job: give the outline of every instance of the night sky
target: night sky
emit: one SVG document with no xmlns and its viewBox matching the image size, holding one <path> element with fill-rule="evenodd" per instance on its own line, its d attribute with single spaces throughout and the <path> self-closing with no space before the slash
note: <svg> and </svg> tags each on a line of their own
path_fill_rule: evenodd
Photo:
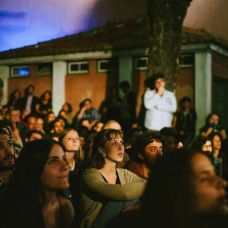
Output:
<svg viewBox="0 0 228 228">
<path fill-rule="evenodd" d="M 16 48 L 59 37 L 88 30 L 92 28 L 101 26 L 110 21 L 121 20 L 146 13 L 146 0 L 0 0 L 0 51 Z M 188 14 L 185 21 L 185 26 L 195 27 L 199 28 L 204 26 L 208 31 L 217 33 L 217 35 L 228 39 L 228 34 L 226 30 L 228 26 L 227 14 L 228 10 L 228 0 L 194 0 L 188 11 Z"/>
</svg>

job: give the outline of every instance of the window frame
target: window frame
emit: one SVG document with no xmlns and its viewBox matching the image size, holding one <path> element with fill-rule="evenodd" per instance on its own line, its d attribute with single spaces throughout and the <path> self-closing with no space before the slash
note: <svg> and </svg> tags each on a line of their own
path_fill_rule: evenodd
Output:
<svg viewBox="0 0 228 228">
<path fill-rule="evenodd" d="M 67 66 L 68 70 L 68 74 L 88 74 L 89 72 L 90 64 L 89 66 L 89 61 L 75 61 L 73 62 L 68 62 L 68 68 Z M 73 64 L 79 64 L 79 68 L 80 68 L 78 71 L 73 71 L 72 72 L 71 67 Z M 88 70 L 81 70 L 81 66 L 83 64 L 88 64 Z"/>
<path fill-rule="evenodd" d="M 195 57 L 194 53 L 182 53 L 184 54 L 180 54 L 179 61 L 179 67 L 182 68 L 194 67 L 195 65 Z M 189 64 L 181 64 L 180 59 L 186 57 L 187 56 L 188 57 L 192 57 L 193 59 L 193 63 Z"/>
<path fill-rule="evenodd" d="M 114 58 L 110 59 L 101 59 L 97 60 L 97 72 L 99 73 L 114 72 L 118 71 L 118 59 Z M 117 69 L 101 69 L 101 64 L 103 63 L 107 62 L 105 63 L 110 62 L 116 62 L 117 66 Z"/>
<path fill-rule="evenodd" d="M 134 60 L 134 70 L 142 71 L 143 70 L 148 70 L 149 68 L 148 63 L 149 65 L 149 57 L 145 56 L 141 57 L 135 57 Z M 138 67 L 137 64 L 138 59 L 139 60 L 146 60 L 147 62 L 147 66 L 143 67 Z"/>
<path fill-rule="evenodd" d="M 30 73 L 29 65 L 13 65 L 15 66 L 10 66 L 10 77 L 17 78 L 22 78 L 29 77 Z M 14 74 L 14 72 L 13 72 L 15 68 L 27 68 L 28 70 L 28 74 L 26 75 Z"/>
<path fill-rule="evenodd" d="M 36 72 L 36 76 L 51 76 L 53 72 L 53 64 L 51 63 L 39 63 L 37 64 L 36 64 L 35 68 Z M 43 64 L 49 64 L 51 69 L 50 68 L 50 72 L 44 73 L 38 71 L 38 66 Z"/>
</svg>

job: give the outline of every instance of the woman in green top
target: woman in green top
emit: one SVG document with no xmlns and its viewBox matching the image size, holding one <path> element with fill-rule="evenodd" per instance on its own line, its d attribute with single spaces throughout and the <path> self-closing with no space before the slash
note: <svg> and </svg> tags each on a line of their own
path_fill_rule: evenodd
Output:
<svg viewBox="0 0 228 228">
<path fill-rule="evenodd" d="M 94 139 L 93 152 L 91 160 L 91 168 L 88 169 L 83 173 L 81 191 L 81 205 L 80 209 L 81 219 L 81 227 L 103 227 L 115 216 L 128 206 L 134 205 L 141 196 L 143 194 L 146 182 L 144 180 L 128 170 L 120 168 L 117 168 L 117 164 L 123 160 L 124 152 L 124 145 L 122 132 L 114 129 L 106 129 L 97 134 Z"/>
</svg>

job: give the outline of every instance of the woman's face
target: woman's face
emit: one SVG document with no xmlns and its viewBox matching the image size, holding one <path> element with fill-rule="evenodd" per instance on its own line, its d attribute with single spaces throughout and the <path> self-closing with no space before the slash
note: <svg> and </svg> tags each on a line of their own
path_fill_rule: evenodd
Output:
<svg viewBox="0 0 228 228">
<path fill-rule="evenodd" d="M 213 141 L 213 148 L 219 150 L 221 149 L 221 140 L 219 136 L 217 135 L 216 134 L 213 138 L 212 143 Z"/>
<path fill-rule="evenodd" d="M 197 154 L 192 157 L 191 161 L 192 167 L 192 179 L 193 187 L 194 207 L 195 211 L 202 213 L 209 212 L 226 212 L 228 209 L 226 199 L 226 193 L 225 188 L 227 184 L 223 179 L 216 175 L 214 167 L 210 161 L 205 155 L 201 154 Z"/>
<path fill-rule="evenodd" d="M 78 133 L 74 130 L 70 130 L 65 136 L 62 141 L 63 145 L 67 152 L 75 152 L 79 151 L 80 147 L 80 139 Z"/>
<path fill-rule="evenodd" d="M 219 118 L 216 114 L 212 114 L 214 115 L 211 115 L 209 122 L 211 124 L 217 125 L 219 120 Z"/>
<path fill-rule="evenodd" d="M 105 159 L 107 159 L 117 163 L 122 162 L 124 155 L 124 143 L 123 139 L 120 135 L 116 135 L 118 136 L 114 137 L 110 140 L 105 143 L 104 148 L 106 155 Z"/>
<path fill-rule="evenodd" d="M 42 118 L 37 118 L 36 125 L 35 129 L 39 131 L 43 131 L 43 128 L 44 122 Z"/>
<path fill-rule="evenodd" d="M 68 188 L 69 186 L 68 177 L 69 173 L 69 169 L 66 162 L 65 155 L 63 150 L 59 145 L 55 144 L 52 148 L 45 165 L 41 176 L 41 182 L 44 188 L 45 189 L 53 191 L 63 190 Z"/>
</svg>

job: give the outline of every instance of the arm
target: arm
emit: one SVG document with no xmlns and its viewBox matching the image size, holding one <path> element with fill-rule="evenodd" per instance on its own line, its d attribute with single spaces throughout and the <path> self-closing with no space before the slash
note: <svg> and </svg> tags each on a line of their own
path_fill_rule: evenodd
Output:
<svg viewBox="0 0 228 228">
<path fill-rule="evenodd" d="M 128 179 L 127 183 L 123 185 L 115 184 L 110 184 L 103 181 L 102 178 L 99 173 L 96 169 L 89 169 L 84 172 L 83 177 L 83 183 L 86 188 L 95 193 L 103 197 L 104 197 L 115 200 L 130 200 L 137 199 L 143 194 L 146 183 L 145 180 L 144 180 L 136 175 L 129 171 L 126 171 L 125 176 L 127 175 L 127 179 Z"/>
<path fill-rule="evenodd" d="M 167 99 L 164 100 L 167 102 L 163 103 L 159 103 L 157 106 L 157 109 L 165 112 L 173 113 L 175 112 L 177 108 L 177 104 L 176 99 L 173 93 L 169 92 L 171 93 L 167 94 Z"/>
<path fill-rule="evenodd" d="M 146 109 L 150 109 L 157 106 L 159 104 L 160 96 L 153 90 L 148 90 L 150 89 L 146 90 L 145 94 L 144 95 L 144 104 Z"/>
</svg>

